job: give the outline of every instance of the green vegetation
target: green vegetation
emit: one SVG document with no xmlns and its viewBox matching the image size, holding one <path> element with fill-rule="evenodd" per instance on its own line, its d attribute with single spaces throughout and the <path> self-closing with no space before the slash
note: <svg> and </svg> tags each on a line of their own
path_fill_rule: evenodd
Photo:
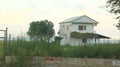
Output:
<svg viewBox="0 0 120 67">
<path fill-rule="evenodd" d="M 4 56 L 3 55 L 4 49 L 3 51 L 4 46 L 3 45 L 3 41 L 0 41 L 0 57 Z"/>
<path fill-rule="evenodd" d="M 120 59 L 120 44 L 98 44 L 91 46 L 61 46 L 55 43 L 49 43 L 45 41 L 42 41 L 42 42 L 34 40 L 35 41 L 31 40 L 33 41 L 27 41 L 23 38 L 21 38 L 23 39 L 19 38 L 15 41 L 11 42 L 11 45 L 9 45 L 8 54 L 9 55 L 21 57 L 26 56 L 31 56 L 29 57 L 36 56 L 45 56 L 60 57 L 75 57 L 82 58 L 86 57 L 91 58 L 115 58 Z"/>
<path fill-rule="evenodd" d="M 72 38 L 78 38 L 76 39 L 85 38 L 95 38 L 96 34 L 92 33 L 81 33 L 75 32 L 71 32 L 71 34 L 70 34 Z"/>
<path fill-rule="evenodd" d="M 28 62 L 32 61 L 32 60 L 34 56 L 47 57 L 65 57 L 80 58 L 99 58 L 112 59 L 110 58 L 115 59 L 120 59 L 120 44 L 98 44 L 91 46 L 86 46 L 88 45 L 84 46 L 60 46 L 60 44 L 55 42 L 53 43 L 49 43 L 43 40 L 43 41 L 34 40 L 28 41 L 24 38 L 17 38 L 17 40 L 12 40 L 9 45 L 7 51 L 7 56 L 11 56 L 11 58 L 12 60 L 12 57 L 16 57 L 17 62 L 12 62 L 6 66 L 9 67 L 30 67 Z M 3 57 L 3 46 L 0 46 L 0 57 Z M 2 60 L 0 60 L 0 67 L 3 67 L 4 63 L 4 61 Z M 3 45 L 3 43 L 1 40 L 0 45 Z M 58 38 L 58 40 L 60 39 L 62 38 Z"/>
<path fill-rule="evenodd" d="M 53 37 L 54 33 L 55 35 L 54 28 L 53 30 L 54 25 L 51 21 L 45 20 L 41 20 L 43 21 L 32 21 L 34 22 L 30 23 L 30 25 L 29 29 L 27 33 L 30 37 L 32 39 L 36 39 L 40 41 L 43 40 L 48 40 L 48 42 L 50 38 Z"/>
<path fill-rule="evenodd" d="M 3 59 L 5 58 L 3 58 L 4 54 L 4 44 L 3 46 L 4 43 L 1 39 L 0 41 L 0 67 L 4 67 L 2 66 L 4 63 Z"/>
<path fill-rule="evenodd" d="M 13 40 L 11 41 L 9 47 L 8 45 L 8 50 L 7 55 L 13 57 L 17 57 L 15 58 L 19 61 L 15 62 L 10 62 L 12 63 L 7 66 L 8 67 L 30 67 L 29 65 L 31 64 L 25 64 L 28 62 L 32 61 L 33 57 L 33 56 L 48 57 L 65 57 L 80 58 L 98 58 L 113 59 L 120 59 L 120 44 L 98 44 L 91 46 L 86 46 L 88 45 L 84 46 L 61 46 L 57 43 L 56 42 L 54 43 L 49 43 L 45 41 L 41 41 L 35 40 L 28 41 L 24 38 L 18 38 L 17 40 Z M 5 63 L 2 61 L 0 61 L 0 67 L 2 65 Z M 4 49 L 1 49 L 1 54 L 3 50 Z M 4 43 L 0 42 L 2 46 L 2 44 Z M 2 54 L 1 56 L 3 56 Z"/>
</svg>

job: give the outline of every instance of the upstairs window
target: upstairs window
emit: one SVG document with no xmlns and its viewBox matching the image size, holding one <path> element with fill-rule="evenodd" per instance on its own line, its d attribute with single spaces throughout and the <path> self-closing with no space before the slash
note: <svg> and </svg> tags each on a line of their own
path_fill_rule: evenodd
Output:
<svg viewBox="0 0 120 67">
<path fill-rule="evenodd" d="M 86 26 L 80 26 L 79 25 L 78 30 L 86 30 Z"/>
</svg>

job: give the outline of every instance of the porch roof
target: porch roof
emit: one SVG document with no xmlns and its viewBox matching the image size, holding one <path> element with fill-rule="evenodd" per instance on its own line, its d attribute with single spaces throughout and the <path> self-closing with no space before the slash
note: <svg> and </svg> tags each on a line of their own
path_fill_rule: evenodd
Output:
<svg viewBox="0 0 120 67">
<path fill-rule="evenodd" d="M 85 38 L 103 38 L 110 39 L 110 37 L 109 37 L 95 33 L 83 33 L 75 32 L 71 32 L 71 36 L 70 34 L 71 38 L 78 38 L 76 39 Z"/>
<path fill-rule="evenodd" d="M 103 35 L 98 34 L 94 34 L 98 37 L 95 38 L 105 38 L 109 39 L 111 38 Z"/>
</svg>

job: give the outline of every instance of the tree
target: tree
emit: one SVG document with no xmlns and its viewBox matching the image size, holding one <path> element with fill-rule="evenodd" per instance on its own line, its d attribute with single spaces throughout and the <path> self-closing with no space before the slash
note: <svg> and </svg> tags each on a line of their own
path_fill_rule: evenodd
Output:
<svg viewBox="0 0 120 67">
<path fill-rule="evenodd" d="M 55 35 L 54 28 L 53 30 L 54 25 L 51 21 L 45 20 L 41 20 L 43 21 L 32 21 L 34 22 L 30 23 L 30 25 L 29 29 L 27 33 L 30 37 L 30 38 L 40 40 L 45 40 L 49 41 L 50 38 L 53 37 L 54 33 Z"/>
<path fill-rule="evenodd" d="M 116 14 L 118 16 L 115 18 L 119 20 L 119 22 L 116 26 L 120 31 L 120 0 L 108 0 L 107 3 L 107 7 L 110 7 L 110 12 Z"/>
</svg>

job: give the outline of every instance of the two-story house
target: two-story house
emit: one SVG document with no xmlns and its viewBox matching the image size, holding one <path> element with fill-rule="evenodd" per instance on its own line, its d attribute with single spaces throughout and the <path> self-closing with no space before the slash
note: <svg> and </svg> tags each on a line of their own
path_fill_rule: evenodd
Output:
<svg viewBox="0 0 120 67">
<path fill-rule="evenodd" d="M 61 45 L 81 45 L 85 43 L 92 44 L 96 42 L 96 39 L 101 38 L 110 38 L 99 34 L 98 34 L 94 31 L 94 27 L 98 24 L 98 22 L 85 15 L 81 16 L 79 16 L 70 18 L 61 22 L 60 21 L 59 32 L 60 37 L 62 37 L 61 42 L 60 41 Z"/>
</svg>

